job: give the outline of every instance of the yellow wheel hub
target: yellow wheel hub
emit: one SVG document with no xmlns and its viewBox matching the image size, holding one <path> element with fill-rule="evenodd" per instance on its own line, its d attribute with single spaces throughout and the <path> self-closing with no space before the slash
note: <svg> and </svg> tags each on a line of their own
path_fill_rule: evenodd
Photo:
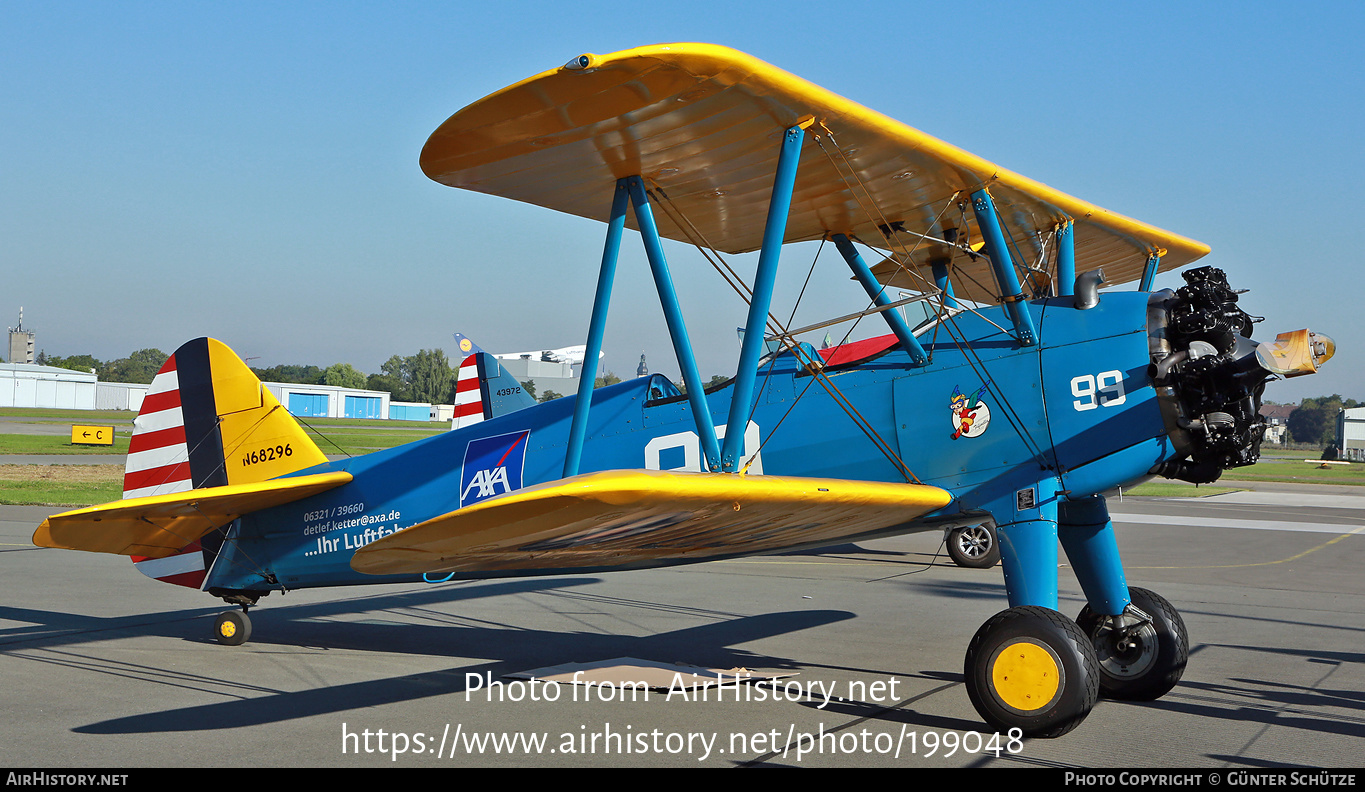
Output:
<svg viewBox="0 0 1365 792">
<path fill-rule="evenodd" d="M 1061 671 L 1057 659 L 1045 648 L 1032 642 L 1020 641 L 1002 648 L 994 659 L 991 670 L 993 688 L 1001 702 L 1018 711 L 1031 712 L 1044 708 L 1056 698 L 1061 686 Z"/>
<path fill-rule="evenodd" d="M 226 638 L 231 638 L 236 634 L 237 630 L 235 623 L 226 620 L 220 624 L 219 630 L 221 635 Z"/>
</svg>

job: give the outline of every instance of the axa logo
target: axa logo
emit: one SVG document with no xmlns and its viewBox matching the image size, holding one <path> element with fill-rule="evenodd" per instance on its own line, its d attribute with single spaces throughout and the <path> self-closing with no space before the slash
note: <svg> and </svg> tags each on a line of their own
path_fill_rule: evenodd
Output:
<svg viewBox="0 0 1365 792">
<path fill-rule="evenodd" d="M 482 500 L 519 489 L 523 486 L 523 475 L 525 452 L 529 437 L 529 429 L 518 432 L 473 440 L 467 445 L 462 469 L 460 505 L 464 507 Z"/>
<path fill-rule="evenodd" d="M 498 486 L 502 487 L 501 492 L 510 492 L 513 488 L 510 483 L 505 466 L 499 466 L 491 470 L 478 470 L 469 485 L 462 493 L 462 502 L 469 498 L 470 492 L 477 488 L 478 492 L 474 494 L 474 499 L 483 499 L 499 493 Z"/>
</svg>

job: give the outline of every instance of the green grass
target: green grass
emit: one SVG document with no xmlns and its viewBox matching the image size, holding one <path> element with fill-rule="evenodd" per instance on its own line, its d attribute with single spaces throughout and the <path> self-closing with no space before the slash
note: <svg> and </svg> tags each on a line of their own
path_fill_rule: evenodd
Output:
<svg viewBox="0 0 1365 792">
<path fill-rule="evenodd" d="M 1321 458 L 1322 449 L 1305 450 L 1289 449 L 1271 449 L 1267 446 L 1262 446 L 1262 460 L 1272 460 L 1278 458 L 1303 459 L 1316 459 Z"/>
<path fill-rule="evenodd" d="M 1224 472 L 1219 481 L 1251 481 L 1330 484 L 1365 486 L 1365 464 L 1354 463 L 1322 469 L 1301 460 L 1318 458 L 1315 456 L 1292 459 L 1264 459 L 1251 466 L 1231 469 Z"/>
<path fill-rule="evenodd" d="M 116 435 L 113 446 L 72 445 L 66 436 L 0 434 L 0 454 L 25 455 L 112 455 L 128 453 L 130 438 L 126 435 Z M 324 454 L 335 455 L 343 454 L 360 455 L 413 442 L 446 431 L 442 429 L 424 432 L 410 431 L 391 433 L 325 430 L 325 438 L 313 432 L 307 433 Z"/>
<path fill-rule="evenodd" d="M 438 430 L 444 428 L 449 428 L 450 421 L 415 421 L 371 419 L 324 418 L 310 417 L 296 418 L 302 425 L 316 427 L 379 427 L 393 429 L 425 429 Z"/>
<path fill-rule="evenodd" d="M 15 423 L 41 425 L 98 425 L 113 426 L 117 432 L 130 433 L 134 430 L 131 419 L 124 421 L 120 418 L 98 418 L 83 420 L 75 420 L 67 418 L 26 418 L 19 420 L 6 420 L 5 423 L 10 424 Z"/>
<path fill-rule="evenodd" d="M 351 438 L 332 437 L 328 439 L 313 438 L 322 453 L 331 456 L 343 455 L 356 456 L 364 455 L 376 451 L 395 447 L 416 441 L 420 437 L 407 437 L 399 439 L 384 437 L 362 437 Z"/>
<path fill-rule="evenodd" d="M 35 505 L 80 507 L 96 505 L 119 500 L 122 496 L 122 484 L 99 485 L 55 482 L 44 486 L 36 486 L 26 482 L 0 481 L 0 504 L 9 505 Z"/>
<path fill-rule="evenodd" d="M 334 437 L 370 435 L 371 436 L 389 436 L 412 439 L 439 434 L 448 430 L 449 426 L 443 425 L 437 428 L 408 429 L 385 427 L 381 428 L 373 427 L 327 427 L 313 428 L 303 427 L 305 432 L 312 434 L 323 434 Z"/>
<path fill-rule="evenodd" d="M 445 428 L 422 431 L 407 430 L 394 432 L 380 432 L 362 429 L 323 428 L 325 439 L 314 432 L 307 432 L 324 454 L 347 454 L 358 455 L 409 443 L 430 436 L 442 433 Z M 69 436 L 51 435 L 0 434 L 0 454 L 31 455 L 104 455 L 128 453 L 130 439 L 129 435 L 116 435 L 112 446 L 71 445 Z"/>
<path fill-rule="evenodd" d="M 1181 483 L 1151 481 L 1122 492 L 1126 496 L 1181 497 L 1203 497 L 1239 491 L 1237 488 L 1212 486 L 1207 485 L 1199 486 Z"/>
<path fill-rule="evenodd" d="M 407 430 L 395 432 L 380 432 L 362 429 L 350 429 L 324 428 L 321 434 L 311 431 L 307 432 L 324 454 L 337 454 L 342 452 L 353 455 L 358 455 L 407 444 L 428 437 L 444 433 L 447 429 L 443 424 L 441 428 L 422 431 Z"/>
<path fill-rule="evenodd" d="M 53 421 L 34 420 L 34 422 L 69 422 L 78 424 L 95 423 L 131 422 L 136 416 L 136 412 L 113 410 L 93 410 L 22 408 L 0 408 L 0 417 L 30 419 L 60 419 Z"/>
<path fill-rule="evenodd" d="M 71 410 L 24 408 L 0 408 L 0 417 L 24 419 L 22 422 L 45 423 L 123 423 L 129 426 L 136 416 L 136 412 L 104 410 Z M 306 426 L 321 427 L 376 427 L 399 431 L 425 430 L 436 431 L 449 428 L 450 421 L 413 421 L 369 419 L 323 418 L 306 417 L 298 420 Z"/>
<path fill-rule="evenodd" d="M 17 505 L 88 506 L 119 500 L 122 495 L 123 467 L 118 465 L 0 465 L 0 504 Z"/>
<path fill-rule="evenodd" d="M 371 419 L 311 418 L 299 419 L 300 424 L 324 454 L 335 455 L 343 453 L 351 455 L 361 455 L 410 443 L 425 438 L 441 434 L 449 430 L 450 422 L 412 421 L 400 421 Z"/>
<path fill-rule="evenodd" d="M 1187 497 L 1220 494 L 1217 490 L 1234 491 L 1238 481 L 1256 482 L 1329 484 L 1365 486 L 1365 464 L 1354 463 L 1321 469 L 1305 461 L 1320 458 L 1320 451 L 1273 450 L 1252 466 L 1231 469 L 1224 471 L 1215 486 L 1204 485 L 1197 488 L 1188 484 L 1160 482 L 1149 482 L 1131 490 L 1125 490 L 1125 495 L 1157 495 L 1165 497 Z M 1178 489 L 1159 492 L 1152 488 L 1157 487 Z"/>
<path fill-rule="evenodd" d="M 69 436 L 51 435 L 0 434 L 0 454 L 37 455 L 59 454 L 68 455 L 83 455 L 124 454 L 128 453 L 130 439 L 128 435 L 115 435 L 113 446 L 72 445 Z"/>
<path fill-rule="evenodd" d="M 115 426 L 115 445 L 110 447 L 72 445 L 67 436 L 0 434 L 0 454 L 44 455 L 49 454 L 127 454 L 134 412 L 124 411 L 59 410 L 23 408 L 0 408 L 0 417 L 23 423 L 46 424 L 102 424 Z M 405 444 L 442 433 L 449 429 L 449 422 L 379 420 L 375 419 L 305 418 L 299 423 L 324 453 L 331 455 L 347 454 L 360 455 Z"/>
</svg>

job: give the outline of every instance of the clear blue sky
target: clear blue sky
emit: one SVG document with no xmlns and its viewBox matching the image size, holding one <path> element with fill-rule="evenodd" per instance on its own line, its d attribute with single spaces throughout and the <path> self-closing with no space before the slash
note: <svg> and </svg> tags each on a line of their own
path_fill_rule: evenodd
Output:
<svg viewBox="0 0 1365 792">
<path fill-rule="evenodd" d="M 13 2 L 0 4 L 0 202 L 1 322 L 13 325 L 19 308 L 47 353 L 115 358 L 145 346 L 171 351 L 187 338 L 213 334 L 259 365 L 346 362 L 373 373 L 388 356 L 450 345 L 456 329 L 496 351 L 582 344 L 602 239 L 601 225 L 434 184 L 421 175 L 416 158 L 428 134 L 452 112 L 492 91 L 578 55 L 670 41 L 709 41 L 741 49 L 1000 164 L 1094 203 L 1207 242 L 1215 251 L 1202 262 L 1224 267 L 1250 313 L 1268 316 L 1257 337 L 1308 325 L 1335 336 L 1342 351 L 1322 374 L 1268 388 L 1267 399 L 1286 401 L 1332 391 L 1363 400 L 1365 266 L 1358 241 L 1365 216 L 1359 185 L 1365 170 L 1365 5 L 1358 2 L 1199 4 L 752 2 L 634 3 L 204 3 Z M 675 245 L 670 254 L 704 376 L 733 373 L 744 307 L 691 251 Z M 628 375 L 645 350 L 655 371 L 677 372 L 639 246 L 628 241 L 607 337 L 608 367 Z M 865 299 L 827 252 L 797 320 L 811 321 L 862 307 Z M 801 245 L 786 253 L 777 310 L 789 310 L 815 250 Z M 1177 286 L 1179 276 L 1163 275 L 1157 286 Z"/>
</svg>

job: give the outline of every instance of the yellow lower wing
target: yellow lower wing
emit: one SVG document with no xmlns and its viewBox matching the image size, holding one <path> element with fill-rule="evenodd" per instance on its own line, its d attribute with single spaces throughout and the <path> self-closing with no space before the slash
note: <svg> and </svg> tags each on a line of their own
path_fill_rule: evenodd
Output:
<svg viewBox="0 0 1365 792">
<path fill-rule="evenodd" d="M 404 574 L 461 571 L 536 570 L 638 565 L 667 560 L 694 560 L 764 552 L 820 542 L 830 543 L 905 523 L 949 504 L 951 493 L 933 486 L 825 479 L 630 470 L 586 474 L 513 492 L 415 525 L 362 547 L 352 558 L 351 568 L 368 574 Z"/>
<path fill-rule="evenodd" d="M 33 543 L 38 546 L 157 558 L 169 556 L 215 529 L 226 525 L 241 515 L 303 499 L 348 483 L 354 478 L 348 472 L 335 472 L 278 479 L 255 483 L 198 489 L 177 493 L 124 500 L 54 515 L 43 522 L 33 535 Z"/>
</svg>

